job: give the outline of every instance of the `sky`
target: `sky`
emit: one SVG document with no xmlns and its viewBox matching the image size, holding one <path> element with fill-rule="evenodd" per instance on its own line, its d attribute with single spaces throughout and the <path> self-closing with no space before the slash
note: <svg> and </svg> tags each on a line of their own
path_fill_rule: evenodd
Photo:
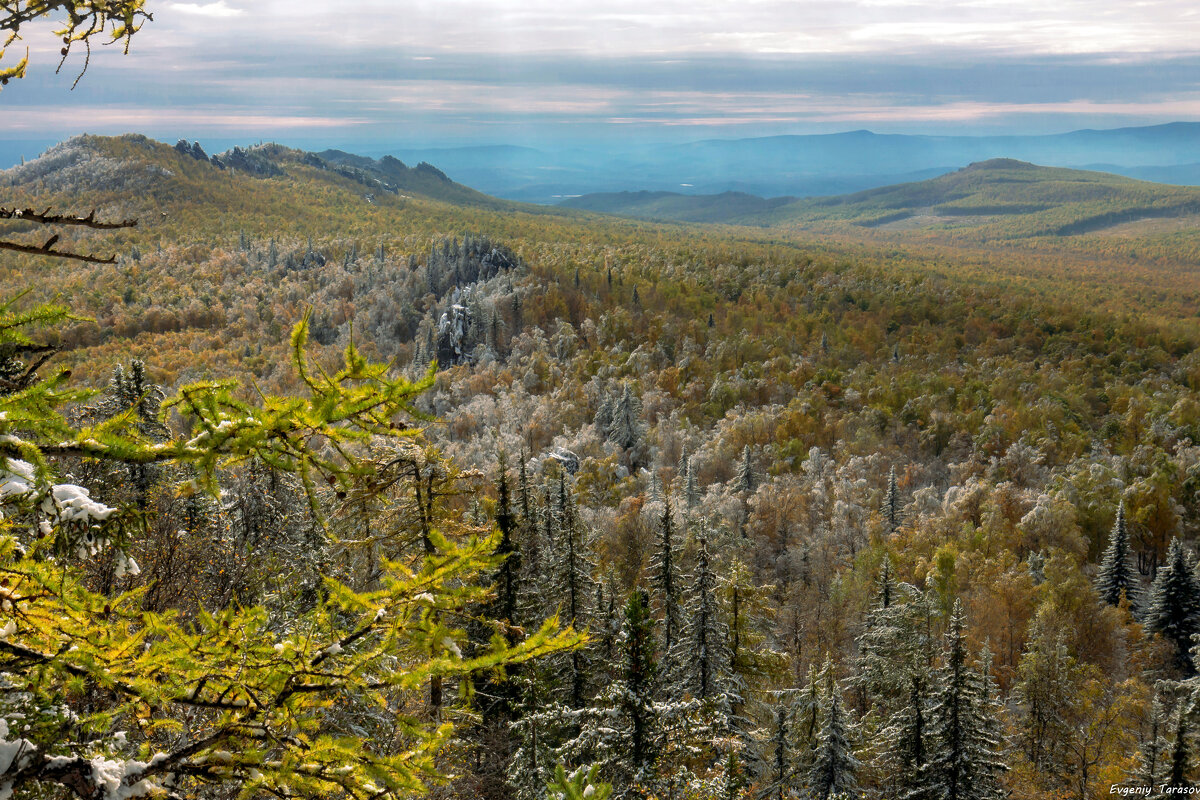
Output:
<svg viewBox="0 0 1200 800">
<path fill-rule="evenodd" d="M 30 48 L 30 75 L 0 91 L 0 141 L 51 142 L 75 133 L 141 132 L 161 139 L 196 138 L 214 148 L 269 139 L 302 146 L 340 146 L 375 155 L 395 148 L 505 143 L 550 148 L 869 129 L 877 132 L 978 134 L 1040 133 L 1200 120 L 1200 7 L 1192 0 L 742 0 L 450 0 L 317 2 L 313 0 L 148 0 L 154 18 L 134 37 L 128 56 L 117 47 L 94 48 L 86 73 L 74 90 L 70 88 L 84 61 L 74 52 L 56 76 L 59 44 L 46 25 L 25 29 L 0 66 Z"/>
</svg>

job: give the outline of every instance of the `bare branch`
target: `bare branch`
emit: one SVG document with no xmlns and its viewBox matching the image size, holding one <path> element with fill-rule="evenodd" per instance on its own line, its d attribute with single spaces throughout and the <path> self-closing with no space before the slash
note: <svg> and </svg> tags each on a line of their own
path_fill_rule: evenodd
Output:
<svg viewBox="0 0 1200 800">
<path fill-rule="evenodd" d="M 35 255 L 42 255 L 68 259 L 97 264 L 112 264 L 116 262 L 116 256 L 105 258 L 93 255 L 76 253 L 62 250 L 53 250 L 52 246 L 59 238 L 55 236 L 44 245 L 39 246 L 25 245 L 10 241 L 0 240 L 0 250 L 8 250 Z"/>
<path fill-rule="evenodd" d="M 35 222 L 39 224 L 80 226 L 95 229 L 104 230 L 128 228 L 134 227 L 138 224 L 136 219 L 132 218 L 114 222 L 102 222 L 96 220 L 96 211 L 92 210 L 87 216 L 64 215 L 52 214 L 49 207 L 39 213 L 31 208 L 20 209 L 15 207 L 0 207 L 0 219 Z"/>
</svg>

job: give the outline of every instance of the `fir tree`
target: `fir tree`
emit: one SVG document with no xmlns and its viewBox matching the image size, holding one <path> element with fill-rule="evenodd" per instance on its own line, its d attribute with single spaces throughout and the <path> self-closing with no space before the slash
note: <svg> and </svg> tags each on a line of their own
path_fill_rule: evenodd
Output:
<svg viewBox="0 0 1200 800">
<path fill-rule="evenodd" d="M 684 484 L 684 494 L 686 507 L 689 512 L 695 509 L 699 502 L 699 493 L 694 466 L 690 457 L 686 463 L 686 468 Z"/>
<path fill-rule="evenodd" d="M 588 603 L 592 596 L 591 575 L 594 567 L 583 539 L 583 533 L 566 480 L 565 470 L 560 472 L 558 492 L 554 516 L 558 544 L 549 568 L 553 579 L 551 583 L 559 602 L 562 623 L 580 631 L 588 627 L 590 618 Z M 569 669 L 567 702 L 571 708 L 582 708 L 587 690 L 587 660 L 585 652 L 577 647 L 568 654 Z"/>
<path fill-rule="evenodd" d="M 1137 772 L 1137 779 L 1142 785 L 1157 786 L 1161 783 L 1165 756 L 1169 745 L 1165 738 L 1166 728 L 1160 696 L 1156 694 L 1152 703 L 1149 733 L 1140 750 Z"/>
<path fill-rule="evenodd" d="M 1174 726 L 1174 734 L 1166 766 L 1165 785 L 1173 790 L 1188 789 L 1193 786 L 1189 778 L 1191 766 L 1192 737 L 1190 727 L 1190 701 L 1180 700 L 1176 711 Z"/>
<path fill-rule="evenodd" d="M 1185 675 L 1191 676 L 1195 674 L 1191 651 L 1193 636 L 1200 631 L 1200 589 L 1188 564 L 1182 544 L 1178 539 L 1173 539 L 1169 545 L 1165 564 L 1160 568 L 1151 588 L 1146 604 L 1145 626 L 1149 632 L 1160 634 L 1175 645 L 1175 663 Z"/>
<path fill-rule="evenodd" d="M 733 490 L 738 493 L 748 494 L 754 492 L 757 487 L 757 482 L 753 467 L 750 448 L 747 444 L 743 450 L 741 463 L 733 483 Z"/>
<path fill-rule="evenodd" d="M 882 512 L 886 532 L 890 534 L 898 530 L 903 518 L 895 468 L 894 466 L 890 468 L 886 493 L 883 501 Z"/>
<path fill-rule="evenodd" d="M 626 382 L 619 397 L 613 403 L 611 420 L 607 432 L 607 439 L 623 449 L 628 450 L 632 449 L 640 442 L 643 434 L 643 426 L 640 419 L 642 407 L 640 401 L 634 393 L 630 384 Z"/>
<path fill-rule="evenodd" d="M 928 716 L 928 688 L 920 676 L 913 674 L 909 679 L 907 702 L 893 715 L 883 733 L 886 743 L 885 758 L 892 770 L 891 779 L 900 791 L 899 796 L 911 800 L 924 800 L 923 790 L 926 786 L 927 753 L 926 748 Z"/>
<path fill-rule="evenodd" d="M 596 412 L 594 416 L 593 423 L 597 434 L 603 438 L 607 439 L 612 427 L 615 404 L 615 400 L 612 394 L 606 390 L 602 390 Z"/>
<path fill-rule="evenodd" d="M 618 677 L 597 699 L 596 705 L 582 713 L 580 735 L 565 745 L 563 751 L 571 763 L 583 763 L 590 760 L 600 763 L 605 774 L 613 776 L 618 787 L 631 787 L 633 783 L 651 780 L 663 743 L 659 715 L 660 709 L 655 700 L 658 678 L 653 618 L 646 593 L 637 589 L 632 592 L 625 607 L 623 628 L 619 647 L 620 671 Z"/>
<path fill-rule="evenodd" d="M 927 768 L 916 794 L 942 800 L 991 800 L 1005 796 L 997 777 L 1006 768 L 1001 759 L 1003 744 L 997 734 L 992 698 L 987 693 L 988 686 L 979 673 L 968 664 L 961 602 L 956 602 L 947 632 L 943 666 L 939 672 L 935 701 L 929 716 L 929 740 Z"/>
<path fill-rule="evenodd" d="M 710 565 L 707 530 L 701 530 L 697 542 L 696 564 L 690 588 L 687 593 L 684 615 L 687 621 L 676 646 L 682 649 L 676 660 L 683 665 L 681 687 L 704 705 L 709 713 L 717 717 L 717 725 L 722 729 L 730 710 L 728 694 L 731 662 L 728 650 L 729 629 L 722 621 L 716 590 L 716 581 Z"/>
<path fill-rule="evenodd" d="M 1122 594 L 1126 597 L 1131 609 L 1138 609 L 1140 600 L 1141 587 L 1136 569 L 1133 563 L 1123 500 L 1119 505 L 1116 519 L 1110 536 L 1108 545 L 1101 560 L 1096 581 L 1096 588 L 1101 600 L 1110 605 L 1116 606 L 1120 604 Z"/>
<path fill-rule="evenodd" d="M 808 785 L 810 797 L 826 800 L 834 795 L 852 792 L 856 787 L 855 775 L 860 765 L 854 755 L 848 738 L 845 714 L 841 707 L 839 690 L 835 684 L 827 694 L 822 711 L 823 725 L 820 733 L 814 761 L 809 773 Z"/>
<path fill-rule="evenodd" d="M 680 581 L 678 559 L 678 547 L 675 537 L 672 510 L 668 499 L 658 525 L 655 548 L 651 566 L 651 577 L 662 619 L 662 652 L 670 658 L 676 655 L 674 647 L 682 626 L 683 614 L 680 605 Z"/>
<path fill-rule="evenodd" d="M 793 795 L 794 783 L 794 769 L 791 741 L 792 710 L 786 701 L 784 693 L 776 693 L 776 698 L 771 713 L 771 724 L 765 741 L 768 751 L 762 760 L 761 789 L 758 796 L 764 800 L 782 800 Z"/>
</svg>

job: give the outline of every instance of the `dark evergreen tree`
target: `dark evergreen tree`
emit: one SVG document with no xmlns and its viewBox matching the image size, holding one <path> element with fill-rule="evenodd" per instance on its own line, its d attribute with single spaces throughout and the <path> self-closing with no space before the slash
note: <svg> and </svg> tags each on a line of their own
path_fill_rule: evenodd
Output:
<svg viewBox="0 0 1200 800">
<path fill-rule="evenodd" d="M 823 722 L 813 764 L 809 772 L 808 785 L 810 797 L 826 800 L 832 796 L 851 792 L 857 787 L 855 776 L 860 765 L 853 752 L 848 735 L 845 714 L 841 706 L 840 692 L 835 683 L 828 692 L 823 704 L 822 714 Z"/>
<path fill-rule="evenodd" d="M 559 472 L 557 499 L 551 519 L 556 529 L 557 546 L 549 568 L 553 590 L 559 606 L 562 623 L 580 630 L 590 627 L 591 615 L 588 605 L 593 596 L 592 575 L 594 568 L 568 485 L 565 470 Z M 566 703 L 576 709 L 583 706 L 588 689 L 587 666 L 587 655 L 583 649 L 577 648 L 567 654 L 568 666 Z"/>
<path fill-rule="evenodd" d="M 895 468 L 893 465 L 889 472 L 887 488 L 883 502 L 882 509 L 885 531 L 890 534 L 897 530 L 902 522 L 903 513 L 901 500 L 898 488 Z"/>
<path fill-rule="evenodd" d="M 640 417 L 642 409 L 641 403 L 629 383 L 625 383 L 619 397 L 613 403 L 611 421 L 608 428 L 607 439 L 625 450 L 633 449 L 640 443 L 644 430 Z"/>
<path fill-rule="evenodd" d="M 735 492 L 748 494 L 754 492 L 758 485 L 754 471 L 751 455 L 750 446 L 746 445 L 743 450 L 741 462 L 732 487 Z"/>
<path fill-rule="evenodd" d="M 1167 726 L 1165 721 L 1160 697 L 1156 694 L 1153 700 L 1148 734 L 1140 749 L 1137 778 L 1144 786 L 1158 786 L 1162 781 L 1165 757 L 1170 746 L 1165 737 Z"/>
<path fill-rule="evenodd" d="M 1190 789 L 1193 785 L 1189 778 L 1191 767 L 1192 734 L 1190 728 L 1190 702 L 1182 699 L 1178 704 L 1175 716 L 1173 738 L 1165 772 L 1165 785 L 1175 791 Z"/>
<path fill-rule="evenodd" d="M 708 530 L 700 529 L 697 544 L 696 563 L 684 608 L 685 625 L 676 645 L 681 651 L 676 660 L 683 667 L 680 683 L 681 689 L 700 701 L 718 729 L 725 729 L 730 711 L 731 656 L 728 650 L 729 628 L 723 621 L 716 591 L 716 580 L 711 567 L 708 546 Z"/>
<path fill-rule="evenodd" d="M 777 693 L 774 704 L 770 709 L 770 724 L 765 739 L 767 751 L 761 760 L 760 789 L 758 796 L 764 800 L 782 800 L 794 796 L 795 782 L 795 774 L 794 755 L 792 751 L 792 710 L 784 693 Z"/>
<path fill-rule="evenodd" d="M 1108 545 L 1101 560 L 1096 581 L 1096 589 L 1102 601 L 1114 606 L 1119 605 L 1123 594 L 1126 598 L 1132 610 L 1139 608 L 1141 597 L 1141 586 L 1136 567 L 1133 562 L 1129 535 L 1127 527 L 1123 500 L 1119 505 L 1116 519 L 1110 536 Z"/>
<path fill-rule="evenodd" d="M 934 704 L 929 714 L 928 761 L 921 785 L 916 788 L 916 795 L 943 800 L 995 800 L 1005 796 L 998 777 L 1006 768 L 1002 760 L 1003 742 L 998 736 L 993 701 L 987 692 L 988 686 L 979 672 L 968 664 L 961 602 L 956 602 L 947 632 L 943 666 L 939 672 Z"/>
<path fill-rule="evenodd" d="M 654 552 L 650 568 L 652 585 L 654 589 L 662 621 L 662 652 L 672 659 L 676 654 L 674 648 L 682 626 L 683 614 L 680 604 L 680 580 L 678 558 L 679 550 L 675 535 L 671 505 L 668 499 L 658 525 Z"/>
<path fill-rule="evenodd" d="M 579 733 L 559 750 L 559 757 L 567 764 L 597 763 L 606 777 L 612 779 L 620 797 L 627 797 L 638 787 L 649 787 L 655 784 L 661 751 L 681 736 L 680 720 L 688 714 L 688 704 L 658 702 L 656 698 L 659 690 L 659 678 L 653 618 L 647 593 L 635 589 L 625 606 L 624 619 L 618 650 L 619 670 L 615 680 L 599 694 L 591 706 L 578 713 Z"/>
<path fill-rule="evenodd" d="M 1165 564 L 1159 568 L 1146 602 L 1145 625 L 1148 631 L 1160 634 L 1175 645 L 1175 663 L 1185 675 L 1190 676 L 1196 674 L 1191 652 L 1194 637 L 1200 630 L 1200 589 L 1188 564 L 1182 544 L 1178 539 L 1173 539 L 1169 545 Z"/>
</svg>

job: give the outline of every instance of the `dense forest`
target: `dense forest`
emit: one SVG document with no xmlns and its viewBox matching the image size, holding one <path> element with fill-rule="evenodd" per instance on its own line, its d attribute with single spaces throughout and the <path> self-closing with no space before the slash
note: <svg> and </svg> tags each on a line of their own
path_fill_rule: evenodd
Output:
<svg viewBox="0 0 1200 800">
<path fill-rule="evenodd" d="M 70 264 L 19 254 L 2 261 L 3 316 L 4 514 L 0 663 L 5 675 L 0 794 L 21 797 L 367 797 L 556 798 L 1095 798 L 1119 786 L 1191 787 L 1199 778 L 1193 635 L 1200 632 L 1200 334 L 1182 302 L 1145 306 L 1140 271 L 1192 293 L 1193 278 L 1151 264 L 1104 282 L 1079 280 L 1108 268 L 1086 239 L 1066 262 L 1018 249 L 983 263 L 861 245 L 848 251 L 776 231 L 655 225 L 571 212 L 390 192 L 375 177 L 271 145 L 213 158 L 136 137 L 82 137 L 0 175 L 0 185 L 17 207 L 62 207 L 143 221 L 136 229 L 62 234 L 74 248 L 116 255 L 112 263 Z"/>
</svg>

